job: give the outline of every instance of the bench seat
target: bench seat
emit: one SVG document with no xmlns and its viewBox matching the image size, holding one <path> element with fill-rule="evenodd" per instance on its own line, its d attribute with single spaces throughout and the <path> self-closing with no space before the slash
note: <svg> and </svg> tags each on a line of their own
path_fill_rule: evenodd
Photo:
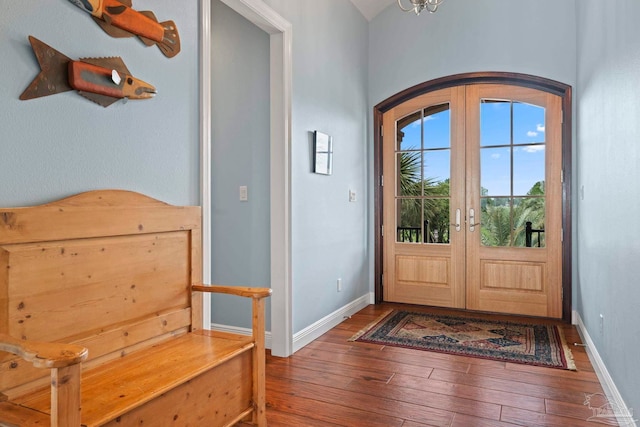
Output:
<svg viewBox="0 0 640 427">
<path fill-rule="evenodd" d="M 224 419 L 228 413 L 234 414 L 234 419 L 228 419 L 229 423 L 236 422 L 237 410 L 226 411 L 229 402 L 223 403 L 225 396 L 216 396 L 216 389 L 220 382 L 235 382 L 238 386 L 238 393 L 245 396 L 245 410 L 251 411 L 251 387 L 242 387 L 243 382 L 233 378 L 244 371 L 251 373 L 251 350 L 254 346 L 251 336 L 201 330 L 178 337 L 87 370 L 82 373 L 82 425 L 89 427 L 108 425 L 113 421 L 118 425 L 158 425 L 153 422 L 154 409 L 150 404 L 163 406 L 160 396 L 170 393 L 183 393 L 182 404 L 175 407 L 174 420 L 181 421 L 175 425 L 187 425 L 185 418 L 213 420 L 208 412 L 213 411 L 217 418 Z M 50 386 L 13 400 L 15 404 L 50 414 Z M 246 357 L 237 357 L 242 353 L 247 353 Z M 224 364 L 224 369 L 214 369 Z"/>
<path fill-rule="evenodd" d="M 0 402 L 0 413 L 2 416 L 0 422 L 0 427 L 48 427 L 50 424 L 50 416 L 30 409 L 19 406 L 11 402 Z"/>
</svg>

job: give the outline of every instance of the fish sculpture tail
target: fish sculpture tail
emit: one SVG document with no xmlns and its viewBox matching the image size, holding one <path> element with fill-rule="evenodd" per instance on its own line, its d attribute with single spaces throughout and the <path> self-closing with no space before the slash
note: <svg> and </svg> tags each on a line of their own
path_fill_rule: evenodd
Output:
<svg viewBox="0 0 640 427">
<path fill-rule="evenodd" d="M 157 41 L 139 35 L 139 37 L 145 45 L 150 46 L 156 45 L 166 57 L 171 58 L 177 55 L 181 51 L 180 39 L 176 24 L 171 20 L 159 23 L 164 32 L 163 34 L 162 41 Z M 152 13 L 147 17 L 149 17 L 156 20 Z M 143 12 L 143 14 L 147 14 Z"/>
<path fill-rule="evenodd" d="M 68 65 L 72 60 L 68 57 L 45 43 L 30 35 L 29 40 L 41 70 L 31 83 L 20 96 L 21 101 L 55 94 L 73 90 L 66 78 Z"/>
</svg>

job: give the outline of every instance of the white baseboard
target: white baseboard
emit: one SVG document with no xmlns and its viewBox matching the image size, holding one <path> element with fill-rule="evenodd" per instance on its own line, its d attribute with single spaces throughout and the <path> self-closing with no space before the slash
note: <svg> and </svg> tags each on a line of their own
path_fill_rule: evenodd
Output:
<svg viewBox="0 0 640 427">
<path fill-rule="evenodd" d="M 368 293 L 337 310 L 302 330 L 294 334 L 293 339 L 293 351 L 294 353 L 310 343 L 339 324 L 347 318 L 369 305 L 374 301 L 375 297 L 373 293 Z"/>
<path fill-rule="evenodd" d="M 225 332 L 248 336 L 252 335 L 252 328 L 244 328 L 232 326 L 218 324 L 212 323 L 210 329 L 216 331 Z M 272 336 L 270 331 L 265 331 L 265 348 L 271 349 Z"/>
<path fill-rule="evenodd" d="M 578 312 L 574 310 L 572 313 L 572 322 L 576 325 L 578 332 L 586 346 L 586 350 L 589 358 L 593 366 L 610 406 L 603 415 L 614 415 L 620 426 L 628 426 L 637 427 L 636 421 L 633 417 L 633 409 L 627 407 L 621 395 L 608 371 L 604 362 L 600 356 Z"/>
<path fill-rule="evenodd" d="M 375 293 L 369 293 L 353 301 L 299 332 L 293 335 L 293 352 L 302 348 L 343 321 L 348 317 L 354 314 L 369 305 L 375 303 Z M 217 331 L 250 336 L 253 331 L 249 328 L 245 328 L 212 323 L 210 329 Z M 265 331 L 265 347 L 271 350 L 272 336 L 270 331 Z"/>
</svg>

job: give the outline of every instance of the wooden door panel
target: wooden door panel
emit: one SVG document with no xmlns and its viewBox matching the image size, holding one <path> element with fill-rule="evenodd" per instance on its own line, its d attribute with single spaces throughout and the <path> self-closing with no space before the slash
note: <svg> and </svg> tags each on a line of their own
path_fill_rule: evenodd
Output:
<svg viewBox="0 0 640 427">
<path fill-rule="evenodd" d="M 433 258 L 409 256 L 396 256 L 396 279 L 402 282 L 422 282 L 437 286 L 448 286 L 449 282 L 450 259 L 445 257 L 439 258 Z"/>
<path fill-rule="evenodd" d="M 482 290 L 486 289 L 507 291 L 527 291 L 544 292 L 545 263 L 523 263 L 508 261 L 503 261 L 483 260 L 480 267 L 481 275 L 480 287 Z"/>
<path fill-rule="evenodd" d="M 464 198 L 464 154 L 464 110 L 464 88 L 451 88 L 430 93 L 413 99 L 385 113 L 383 117 L 384 138 L 383 173 L 387 178 L 383 191 L 384 204 L 383 221 L 384 256 L 383 267 L 384 286 L 383 291 L 385 301 L 463 308 L 465 303 L 464 274 L 464 234 L 452 227 L 447 230 L 449 243 L 425 243 L 425 229 L 421 229 L 422 237 L 420 241 L 404 242 L 398 241 L 398 209 L 397 200 L 402 199 L 405 195 L 399 187 L 398 170 L 400 166 L 397 155 L 404 151 L 399 142 L 402 133 L 398 126 L 406 118 L 433 107 L 447 104 L 450 112 L 450 177 L 448 202 L 450 223 L 455 222 L 455 209 L 460 207 Z M 426 151 L 413 150 L 423 156 Z M 422 148 L 425 145 L 423 136 Z"/>
<path fill-rule="evenodd" d="M 562 245 L 561 150 L 561 97 L 526 88 L 517 88 L 504 85 L 476 85 L 467 87 L 467 170 L 471 172 L 467 180 L 467 208 L 481 212 L 480 151 L 480 99 L 504 99 L 519 103 L 525 103 L 544 108 L 544 124 L 540 127 L 545 134 L 544 145 L 545 154 L 544 165 L 545 169 L 544 178 L 545 201 L 544 228 L 545 242 L 544 247 L 535 248 L 508 246 L 497 247 L 485 246 L 482 241 L 481 226 L 467 232 L 467 257 L 466 272 L 467 309 L 559 318 L 562 314 L 562 268 L 561 249 Z M 514 145 L 514 151 L 523 147 Z M 511 194 L 513 200 L 518 198 Z"/>
</svg>

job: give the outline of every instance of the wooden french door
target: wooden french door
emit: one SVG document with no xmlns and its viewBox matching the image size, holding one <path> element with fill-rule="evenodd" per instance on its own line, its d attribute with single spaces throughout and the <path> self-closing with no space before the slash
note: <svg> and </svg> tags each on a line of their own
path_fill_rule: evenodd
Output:
<svg viewBox="0 0 640 427">
<path fill-rule="evenodd" d="M 383 274 L 384 301 L 388 301 L 558 318 L 562 316 L 562 146 L 561 138 L 562 100 L 559 96 L 533 89 L 509 85 L 475 84 L 448 88 L 421 95 L 396 106 L 383 115 Z"/>
</svg>

